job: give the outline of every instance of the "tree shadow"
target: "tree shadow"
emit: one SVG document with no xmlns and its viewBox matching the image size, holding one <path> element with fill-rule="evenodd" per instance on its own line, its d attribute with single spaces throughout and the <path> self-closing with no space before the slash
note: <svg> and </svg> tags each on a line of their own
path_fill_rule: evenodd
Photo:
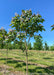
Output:
<svg viewBox="0 0 54 75">
<path fill-rule="evenodd" d="M 0 58 L 0 62 L 2 60 L 11 60 L 13 58 Z"/>
<path fill-rule="evenodd" d="M 20 67 L 26 66 L 26 63 L 24 62 L 20 62 L 22 63 L 17 63 L 17 66 L 16 64 L 15 68 Z"/>
<path fill-rule="evenodd" d="M 26 63 L 24 62 L 21 64 L 24 66 L 26 66 Z"/>
<path fill-rule="evenodd" d="M 37 59 L 29 59 L 29 61 L 33 62 L 37 61 Z"/>
<path fill-rule="evenodd" d="M 42 58 L 45 59 L 53 59 L 48 57 L 46 58 Z"/>
<path fill-rule="evenodd" d="M 42 73 L 40 74 L 46 73 L 48 74 L 52 73 L 54 75 L 54 71 L 52 71 L 49 69 L 40 67 L 36 67 L 33 69 L 28 69 L 29 74 L 30 73 L 35 73 L 33 74 L 38 73 Z M 25 69 L 24 69 L 25 71 L 27 70 Z"/>
<path fill-rule="evenodd" d="M 18 59 L 21 57 L 14 57 Z"/>
<path fill-rule="evenodd" d="M 23 64 L 16 63 L 18 64 L 14 67 L 17 68 L 18 66 L 18 68 L 23 66 L 21 65 Z"/>
<path fill-rule="evenodd" d="M 47 69 L 54 70 L 54 66 L 50 66 L 46 68 L 49 68 Z"/>
<path fill-rule="evenodd" d="M 46 68 L 39 67 L 35 65 L 37 67 L 30 69 L 32 68 L 28 68 L 29 74 L 30 73 L 50 73 L 54 74 L 54 65 L 52 66 L 50 66 Z M 24 61 L 18 60 L 12 60 L 12 58 L 7 58 L 10 59 L 6 62 L 9 64 L 13 64 L 16 63 L 15 69 L 16 68 L 20 67 L 19 68 L 21 67 L 22 69 L 22 67 L 27 65 L 26 64 Z M 0 60 L 6 60 L 6 58 L 0 58 Z M 28 67 L 31 65 L 32 64 L 28 64 Z M 24 70 L 26 71 L 26 67 Z M 19 63 L 20 62 L 22 63 Z"/>
<path fill-rule="evenodd" d="M 2 60 L 6 60 L 6 58 L 0 58 L 0 62 Z"/>
<path fill-rule="evenodd" d="M 24 63 L 26 61 L 14 59 L 10 59 L 12 60 L 8 60 L 7 63 L 14 63 L 23 62 Z"/>
<path fill-rule="evenodd" d="M 7 63 L 13 64 L 18 62 L 19 61 L 13 60 L 8 60 Z"/>
</svg>

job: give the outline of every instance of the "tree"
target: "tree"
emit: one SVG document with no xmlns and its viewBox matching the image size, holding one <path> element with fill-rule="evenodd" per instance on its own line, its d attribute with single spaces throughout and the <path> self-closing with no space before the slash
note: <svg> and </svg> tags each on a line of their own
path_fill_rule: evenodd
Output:
<svg viewBox="0 0 54 75">
<path fill-rule="evenodd" d="M 0 30 L 0 40 L 1 50 L 4 46 L 4 41 L 7 34 L 7 31 L 2 27 Z"/>
<path fill-rule="evenodd" d="M 54 29 L 54 24 L 50 27 L 52 27 L 51 31 L 53 31 Z"/>
<path fill-rule="evenodd" d="M 18 49 L 19 47 L 18 42 L 19 41 L 15 39 L 13 43 L 13 49 Z"/>
<path fill-rule="evenodd" d="M 54 51 L 54 43 L 51 47 L 50 45 L 50 50 Z"/>
<path fill-rule="evenodd" d="M 39 36 L 36 36 L 34 37 L 35 41 L 34 46 L 34 50 L 42 50 L 43 49 L 43 45 L 42 41 L 43 41 L 41 36 L 37 35 Z"/>
<path fill-rule="evenodd" d="M 49 47 L 45 41 L 45 45 L 44 48 L 45 50 L 49 50 Z"/>
<path fill-rule="evenodd" d="M 13 49 L 13 45 L 10 41 L 10 43 L 8 43 L 8 48 L 9 50 Z"/>
<path fill-rule="evenodd" d="M 1 52 L 2 54 L 2 49 L 3 49 L 5 44 L 4 43 L 5 37 L 6 39 L 7 31 L 2 27 L 0 30 L 0 40 Z"/>
<path fill-rule="evenodd" d="M 15 17 L 12 18 L 11 25 L 10 25 L 13 29 L 14 27 L 16 31 L 19 32 L 20 32 L 20 39 L 24 40 L 25 41 L 26 53 L 26 74 L 28 75 L 28 50 L 26 49 L 28 49 L 26 41 L 27 41 L 26 39 L 28 38 L 28 43 L 29 43 L 31 37 L 33 37 L 35 32 L 41 31 L 42 33 L 42 30 L 45 30 L 43 25 L 41 24 L 45 21 L 44 20 L 40 14 L 32 14 L 32 11 L 30 10 L 22 10 L 22 14 L 20 15 L 16 13 L 15 12 Z M 23 37 L 22 33 L 25 34 Z M 18 36 L 18 38 L 19 38 L 19 37 Z"/>
<path fill-rule="evenodd" d="M 31 50 L 32 48 L 31 43 L 28 44 L 28 49 Z"/>
<path fill-rule="evenodd" d="M 8 60 L 8 44 L 9 44 L 13 41 L 14 41 L 16 37 L 16 33 L 17 34 L 15 30 L 10 29 L 5 38 L 4 42 L 6 45 L 7 49 L 6 54 L 7 52 L 7 58 Z M 6 62 L 7 65 L 7 60 Z"/>
</svg>

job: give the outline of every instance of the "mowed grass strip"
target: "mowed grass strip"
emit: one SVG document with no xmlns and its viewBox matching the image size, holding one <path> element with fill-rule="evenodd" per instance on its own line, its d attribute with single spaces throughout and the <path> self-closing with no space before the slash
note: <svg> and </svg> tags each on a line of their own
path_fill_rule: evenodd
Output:
<svg viewBox="0 0 54 75">
<path fill-rule="evenodd" d="M 34 73 L 54 73 L 54 52 L 48 51 L 41 51 L 32 50 L 28 51 L 28 62 L 31 63 L 31 64 L 28 64 L 29 72 L 29 73 L 33 72 Z M 12 58 L 10 59 L 8 59 L 7 64 L 8 66 L 12 66 L 14 68 L 15 72 L 16 70 L 26 72 L 26 63 L 25 63 L 26 61 L 26 55 L 25 52 L 24 52 L 21 50 L 8 50 L 8 58 Z M 2 53 L 0 50 L 0 64 L 3 63 L 1 64 L 6 64 L 6 58 L 7 54 L 6 56 L 6 50 L 2 50 Z M 35 65 L 36 64 L 34 63 L 38 64 L 48 66 L 47 68 Z M 21 60 L 22 62 L 19 61 L 15 61 L 17 60 Z M 31 65 L 33 62 L 34 65 Z M 17 59 L 15 60 L 13 60 L 13 59 Z M 25 62 L 24 62 L 22 61 L 25 61 Z"/>
</svg>

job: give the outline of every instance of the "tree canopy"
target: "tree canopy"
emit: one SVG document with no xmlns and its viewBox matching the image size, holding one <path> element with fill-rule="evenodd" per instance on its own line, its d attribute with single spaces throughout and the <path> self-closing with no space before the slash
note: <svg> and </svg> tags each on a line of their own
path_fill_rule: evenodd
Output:
<svg viewBox="0 0 54 75">
<path fill-rule="evenodd" d="M 45 21 L 44 20 L 40 14 L 32 14 L 32 11 L 30 10 L 22 10 L 22 14 L 20 15 L 16 13 L 15 12 L 15 17 L 13 17 L 10 25 L 13 29 L 14 27 L 19 33 L 19 31 L 27 33 L 26 34 L 26 36 L 28 36 L 32 37 L 36 31 L 37 32 L 40 31 L 45 30 L 43 25 L 41 24 Z"/>
<path fill-rule="evenodd" d="M 52 27 L 51 31 L 53 31 L 54 29 L 54 24 L 50 27 Z"/>
<path fill-rule="evenodd" d="M 42 50 L 43 49 L 43 45 L 42 40 L 43 42 L 42 38 L 43 37 L 39 35 L 41 34 L 37 35 L 33 38 L 35 39 L 34 48 L 36 50 Z"/>
<path fill-rule="evenodd" d="M 4 40 L 6 39 L 7 31 L 2 27 L 0 30 L 0 43 L 2 49 L 4 45 Z"/>
</svg>

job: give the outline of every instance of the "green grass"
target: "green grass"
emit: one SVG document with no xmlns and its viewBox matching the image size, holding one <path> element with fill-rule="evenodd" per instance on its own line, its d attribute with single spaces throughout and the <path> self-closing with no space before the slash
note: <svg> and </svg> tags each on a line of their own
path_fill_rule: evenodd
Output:
<svg viewBox="0 0 54 75">
<path fill-rule="evenodd" d="M 28 51 L 28 62 L 32 63 L 36 63 L 42 65 L 49 66 L 47 67 L 51 69 L 49 69 L 45 68 L 45 67 L 33 65 L 28 64 L 28 69 L 29 73 L 53 73 L 54 75 L 54 52 L 47 51 L 49 52 L 45 51 L 47 52 L 42 51 L 38 51 L 32 50 L 33 51 Z M 17 59 L 16 60 L 10 59 L 8 59 L 7 64 L 9 66 L 14 68 L 14 71 L 21 71 L 26 72 L 26 63 L 25 64 L 26 61 L 26 56 L 25 52 L 24 52 L 20 50 L 9 50 L 8 53 L 8 58 L 13 58 Z M 6 66 L 6 50 L 2 50 L 2 53 L 0 50 L 0 65 L 3 64 L 5 64 Z M 20 62 L 19 60 L 23 61 L 24 59 L 25 62 Z M 8 70 L 13 70 L 11 68 Z"/>
</svg>

